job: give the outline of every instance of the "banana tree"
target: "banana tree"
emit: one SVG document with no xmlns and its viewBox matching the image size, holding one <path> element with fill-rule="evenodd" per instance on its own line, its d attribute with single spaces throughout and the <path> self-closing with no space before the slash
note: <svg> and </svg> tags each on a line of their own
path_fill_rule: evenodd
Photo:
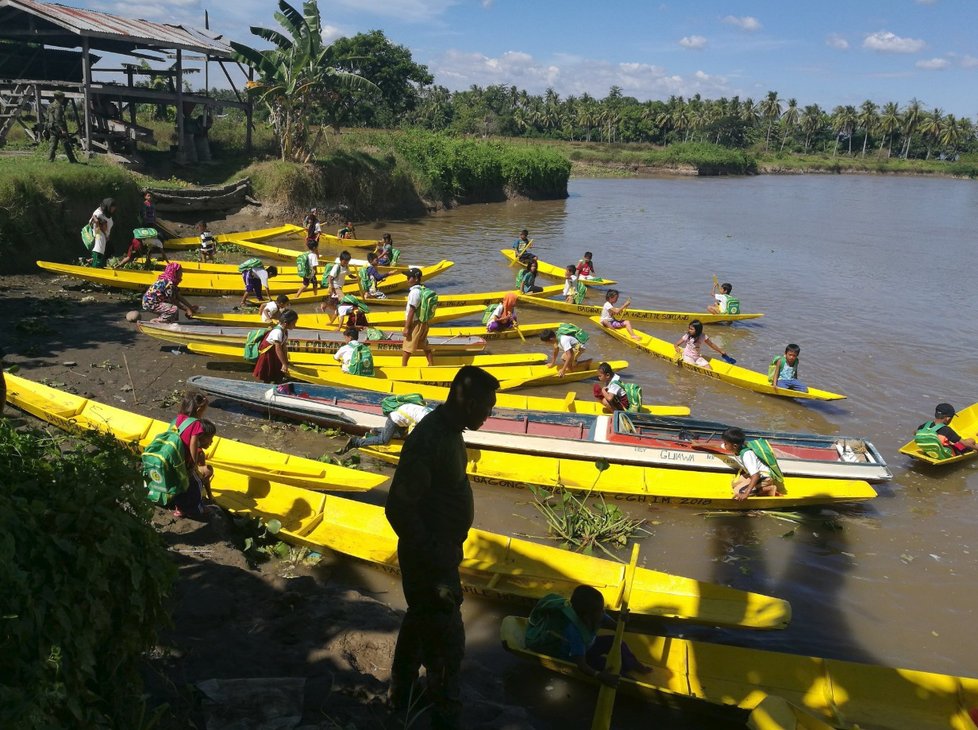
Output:
<svg viewBox="0 0 978 730">
<path fill-rule="evenodd" d="M 313 122 L 328 105 L 337 104 L 346 91 L 377 89 L 372 82 L 355 73 L 336 68 L 336 54 L 332 46 L 323 43 L 319 8 L 316 0 L 305 0 L 301 13 L 284 0 L 278 0 L 279 11 L 273 15 L 284 32 L 261 27 L 251 27 L 252 34 L 272 44 L 271 49 L 259 50 L 231 40 L 236 59 L 254 69 L 258 78 L 248 83 L 247 90 L 252 99 L 266 106 L 279 141 L 282 160 L 304 163 L 308 162 L 322 137 L 324 127 L 318 124 L 313 135 Z"/>
</svg>

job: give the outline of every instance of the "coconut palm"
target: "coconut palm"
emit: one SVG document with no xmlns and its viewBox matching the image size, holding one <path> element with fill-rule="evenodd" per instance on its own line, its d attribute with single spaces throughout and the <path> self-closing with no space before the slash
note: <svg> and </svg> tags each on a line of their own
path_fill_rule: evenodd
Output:
<svg viewBox="0 0 978 730">
<path fill-rule="evenodd" d="M 802 132 L 805 136 L 804 145 L 804 151 L 807 153 L 813 137 L 825 127 L 824 114 L 818 104 L 813 104 L 805 106 L 801 116 L 800 124 Z"/>
<path fill-rule="evenodd" d="M 864 139 L 861 157 L 865 157 L 868 138 L 871 132 L 877 127 L 879 120 L 878 106 L 870 100 L 866 100 L 861 104 L 857 119 L 858 126 L 864 130 Z"/>
<path fill-rule="evenodd" d="M 845 136 L 848 140 L 848 153 L 851 157 L 852 151 L 852 138 L 857 122 L 857 114 L 854 106 L 849 105 L 843 106 L 839 105 L 833 109 L 831 120 L 832 128 L 836 135 L 836 144 L 833 153 L 833 157 L 837 153 L 839 140 Z"/>
<path fill-rule="evenodd" d="M 901 126 L 906 138 L 904 149 L 902 155 L 905 159 L 908 157 L 913 135 L 920 123 L 924 114 L 924 111 L 920 102 L 914 97 L 908 105 L 903 114 Z"/>
<path fill-rule="evenodd" d="M 797 125 L 799 120 L 799 110 L 797 100 L 793 98 L 790 98 L 784 111 L 781 117 L 781 122 L 784 129 L 781 145 L 779 151 L 783 151 L 786 140 L 793 127 Z"/>
<path fill-rule="evenodd" d="M 768 122 L 768 125 L 765 144 L 765 151 L 769 150 L 770 137 L 774 122 L 779 119 L 782 111 L 780 100 L 776 91 L 769 91 L 765 99 L 759 105 L 759 110 L 760 116 Z"/>
<path fill-rule="evenodd" d="M 878 128 L 882 136 L 880 143 L 879 152 L 881 153 L 884 142 L 888 142 L 888 157 L 891 156 L 893 136 L 901 129 L 902 123 L 902 116 L 898 104 L 894 102 L 887 102 L 882 108 L 878 123 Z"/>
<path fill-rule="evenodd" d="M 945 159 L 949 159 L 953 160 L 956 156 L 958 146 L 961 141 L 961 128 L 956 117 L 952 114 L 948 114 L 944 120 L 944 125 L 938 140 L 945 155 Z"/>
<path fill-rule="evenodd" d="M 924 140 L 927 150 L 925 159 L 929 160 L 933 145 L 938 144 L 944 130 L 945 120 L 943 110 L 936 108 L 929 113 L 923 114 L 919 124 L 919 130 Z"/>
<path fill-rule="evenodd" d="M 340 70 L 334 65 L 338 60 L 332 46 L 323 43 L 320 13 L 316 0 L 305 0 L 302 14 L 284 0 L 279 0 L 279 11 L 273 16 L 286 33 L 260 27 L 251 27 L 251 33 L 274 45 L 272 49 L 261 51 L 234 41 L 230 42 L 237 60 L 257 71 L 258 79 L 248 84 L 248 93 L 266 106 L 279 141 L 282 160 L 308 162 L 323 134 L 323 126 L 319 126 L 314 138 L 310 139 L 311 121 L 317 114 L 325 112 L 328 119 L 332 110 L 338 110 L 343 94 L 350 90 L 377 90 L 376 85 L 356 73 Z M 338 117 L 333 116 L 330 123 L 338 127 Z"/>
</svg>

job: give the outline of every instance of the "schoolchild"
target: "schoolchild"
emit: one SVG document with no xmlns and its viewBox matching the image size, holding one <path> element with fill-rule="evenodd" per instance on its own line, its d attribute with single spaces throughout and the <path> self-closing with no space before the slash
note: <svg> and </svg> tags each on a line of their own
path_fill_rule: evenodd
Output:
<svg viewBox="0 0 978 730">
<path fill-rule="evenodd" d="M 640 340 L 639 336 L 635 334 L 630 320 L 621 318 L 624 312 L 630 304 L 630 299 L 627 299 L 620 308 L 615 306 L 620 296 L 619 290 L 611 289 L 606 294 L 606 301 L 602 308 L 601 319 L 601 324 L 611 329 L 626 329 L 632 340 Z"/>
<path fill-rule="evenodd" d="M 711 369 L 709 361 L 702 356 L 701 348 L 705 343 L 723 357 L 727 353 L 715 345 L 703 331 L 703 324 L 698 320 L 692 320 L 689 325 L 686 334 L 675 343 L 676 350 L 681 353 L 683 362 L 701 367 L 705 369 Z"/>
<path fill-rule="evenodd" d="M 279 324 L 274 327 L 263 337 L 259 347 L 259 356 L 252 375 L 259 380 L 267 383 L 278 382 L 289 372 L 289 362 L 287 345 L 288 339 L 288 332 L 297 325 L 298 315 L 293 309 L 287 309 L 280 314 Z"/>
</svg>

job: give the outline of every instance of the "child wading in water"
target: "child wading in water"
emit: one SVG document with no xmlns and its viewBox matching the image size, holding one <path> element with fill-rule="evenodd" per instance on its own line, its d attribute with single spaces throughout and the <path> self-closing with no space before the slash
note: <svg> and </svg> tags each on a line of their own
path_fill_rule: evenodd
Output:
<svg viewBox="0 0 978 730">
<path fill-rule="evenodd" d="M 622 315 L 631 302 L 628 298 L 621 307 L 614 307 L 620 296 L 619 290 L 611 289 L 606 293 L 606 303 L 602 306 L 601 320 L 601 324 L 612 329 L 626 329 L 632 340 L 640 340 L 640 337 L 634 333 L 630 320 L 622 319 Z"/>
<path fill-rule="evenodd" d="M 179 518 L 184 517 L 203 517 L 203 496 L 210 497 L 210 481 L 214 470 L 206 464 L 204 452 L 210 446 L 216 431 L 215 425 L 210 421 L 202 418 L 209 404 L 207 396 L 197 391 L 189 391 L 184 396 L 181 403 L 180 411 L 175 420 L 175 425 L 178 430 L 186 420 L 193 422 L 183 430 L 180 436 L 185 448 L 185 456 L 189 482 L 188 490 L 174 497 L 174 516 Z"/>
<path fill-rule="evenodd" d="M 705 369 L 712 369 L 708 360 L 702 356 L 701 349 L 702 345 L 706 344 L 722 356 L 726 358 L 726 353 L 712 342 L 703 332 L 703 324 L 698 320 L 692 320 L 689 325 L 686 334 L 675 343 L 676 350 L 682 353 L 683 362 L 701 367 Z"/>
</svg>

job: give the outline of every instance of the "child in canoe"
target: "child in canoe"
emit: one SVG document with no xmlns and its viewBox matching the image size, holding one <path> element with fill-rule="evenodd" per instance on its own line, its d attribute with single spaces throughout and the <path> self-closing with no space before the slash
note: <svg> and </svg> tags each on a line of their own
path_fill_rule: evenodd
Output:
<svg viewBox="0 0 978 730">
<path fill-rule="evenodd" d="M 712 314 L 721 314 L 736 313 L 729 310 L 729 304 L 731 300 L 732 284 L 728 283 L 724 283 L 720 284 L 715 280 L 712 291 L 715 302 L 707 307 L 708 312 Z"/>
<path fill-rule="evenodd" d="M 621 378 L 607 362 L 602 362 L 598 367 L 597 376 L 599 383 L 594 385 L 593 390 L 594 397 L 608 409 L 612 411 L 619 410 L 627 410 L 629 406 L 629 400 L 621 381 Z"/>
<path fill-rule="evenodd" d="M 321 232 L 321 224 L 318 218 L 318 209 L 313 207 L 305 217 L 303 223 L 303 227 L 306 232 L 306 240 L 316 240 L 318 243 Z"/>
<path fill-rule="evenodd" d="M 557 594 L 549 594 L 538 601 L 529 616 L 525 638 L 526 649 L 574 663 L 582 674 L 596 679 L 609 686 L 617 686 L 618 676 L 605 671 L 607 656 L 613 645 L 613 634 L 597 635 L 600 628 L 615 629 L 616 623 L 605 611 L 604 596 L 592 586 L 582 585 L 575 588 L 569 600 Z M 624 641 L 621 645 L 621 661 L 622 673 L 646 673 L 652 670 L 637 659 Z"/>
<path fill-rule="evenodd" d="M 606 294 L 606 301 L 602 308 L 601 319 L 601 325 L 615 330 L 625 328 L 632 340 L 640 340 L 639 336 L 635 334 L 630 321 L 622 318 L 624 312 L 630 304 L 630 299 L 626 299 L 620 308 L 615 306 L 620 298 L 620 291 L 611 288 Z"/>
<path fill-rule="evenodd" d="M 914 437 L 914 441 L 922 451 L 933 458 L 944 459 L 963 454 L 969 451 L 978 451 L 978 445 L 974 438 L 963 438 L 953 429 L 948 425 L 956 412 L 953 406 L 947 403 L 939 403 L 935 410 L 934 420 L 922 424 L 918 427 Z"/>
<path fill-rule="evenodd" d="M 377 265 L 384 266 L 392 265 L 393 257 L 393 249 L 392 236 L 388 233 L 384 233 L 381 240 L 377 242 L 376 248 L 374 252 L 377 257 Z"/>
<path fill-rule="evenodd" d="M 741 470 L 732 482 L 733 500 L 742 501 L 752 496 L 777 496 L 785 492 L 780 488 L 784 480 L 779 466 L 768 442 L 762 438 L 747 442 L 745 432 L 736 426 L 725 430 L 722 435 L 723 446 L 726 451 L 734 455 Z"/>
<path fill-rule="evenodd" d="M 580 354 L 586 349 L 582 340 L 583 331 L 572 325 L 562 325 L 558 332 L 551 330 L 545 330 L 539 335 L 542 341 L 552 345 L 553 350 L 552 357 L 547 367 L 556 367 L 559 356 L 561 360 L 561 366 L 557 374 L 559 378 L 563 377 L 568 372 L 587 369 L 591 363 L 591 359 L 579 360 Z M 567 328 L 564 332 L 559 331 Z"/>
<path fill-rule="evenodd" d="M 358 276 L 362 292 L 365 298 L 382 299 L 386 299 L 386 294 L 382 291 L 378 289 L 378 284 L 387 278 L 388 274 L 381 274 L 378 269 L 378 255 L 372 252 L 367 255 L 368 266 L 361 268 L 358 272 Z"/>
<path fill-rule="evenodd" d="M 289 306 L 290 300 L 287 295 L 281 294 L 273 301 L 268 301 L 260 308 L 259 312 L 262 323 L 269 324 L 277 321 L 284 310 Z"/>
<path fill-rule="evenodd" d="M 198 233 L 200 242 L 200 246 L 198 250 L 198 258 L 200 263 L 211 262 L 215 260 L 217 245 L 216 239 L 208 229 L 208 225 L 206 221 L 201 221 L 196 224 L 196 229 Z"/>
<path fill-rule="evenodd" d="M 142 299 L 142 309 L 157 314 L 156 318 L 150 321 L 154 323 L 172 323 L 177 321 L 181 307 L 188 318 L 192 318 L 197 309 L 179 293 L 179 284 L 182 279 L 182 265 L 172 261 L 164 269 L 156 281 L 145 292 Z"/>
<path fill-rule="evenodd" d="M 318 293 L 318 268 L 319 264 L 318 249 L 319 244 L 317 237 L 307 238 L 306 245 L 308 251 L 297 258 L 297 275 L 302 278 L 302 285 L 295 295 L 297 299 L 311 284 L 313 297 Z"/>
<path fill-rule="evenodd" d="M 566 303 L 571 304 L 577 303 L 577 286 L 579 279 L 576 265 L 567 265 L 565 272 L 565 277 L 564 286 L 562 294 Z"/>
<path fill-rule="evenodd" d="M 539 293 L 543 291 L 542 287 L 536 285 L 536 278 L 538 270 L 538 261 L 534 258 L 527 263 L 524 271 L 520 272 L 518 283 L 520 293 L 525 294 Z"/>
<path fill-rule="evenodd" d="M 189 479 L 188 489 L 174 498 L 174 516 L 180 518 L 185 516 L 198 518 L 203 516 L 203 496 L 210 496 L 210 483 L 214 470 L 206 464 L 204 453 L 210 446 L 216 431 L 215 424 L 202 417 L 209 404 L 208 396 L 198 391 L 188 391 L 183 397 L 179 412 L 174 422 L 175 427 L 179 430 L 186 420 L 192 421 L 180 434 L 180 438 L 184 445 L 185 460 Z"/>
<path fill-rule="evenodd" d="M 576 269 L 578 276 L 585 279 L 594 278 L 596 273 L 592 258 L 593 254 L 589 251 L 586 251 L 583 258 L 577 264 Z"/>
<path fill-rule="evenodd" d="M 337 262 L 329 268 L 323 279 L 322 284 L 328 291 L 328 299 L 320 305 L 320 311 L 327 312 L 330 307 L 338 306 L 339 302 L 343 297 L 343 288 L 349 273 L 349 263 L 352 257 L 349 251 L 343 250 L 340 255 Z"/>
<path fill-rule="evenodd" d="M 800 352 L 800 347 L 796 344 L 788 344 L 783 354 L 776 357 L 771 361 L 768 371 L 768 380 L 776 391 L 780 388 L 802 392 L 808 392 L 808 387 L 798 379 L 798 364 Z"/>
<path fill-rule="evenodd" d="M 517 297 L 515 293 L 509 292 L 504 297 L 501 303 L 497 305 L 491 314 L 487 323 L 487 332 L 498 332 L 504 330 L 514 329 L 518 326 L 516 312 Z"/>
<path fill-rule="evenodd" d="M 249 296 L 261 301 L 272 299 L 268 284 L 270 278 L 277 276 L 278 270 L 276 266 L 264 267 L 258 259 L 254 258 L 246 261 L 238 268 L 249 266 L 241 272 L 245 290 L 241 299 L 241 305 L 245 304 Z"/>
<path fill-rule="evenodd" d="M 715 345 L 703 331 L 703 324 L 697 319 L 690 322 L 686 334 L 675 343 L 676 350 L 681 353 L 683 362 L 701 367 L 705 369 L 711 369 L 709 361 L 702 356 L 701 348 L 705 343 L 723 357 L 727 357 L 725 351 Z"/>
<path fill-rule="evenodd" d="M 347 220 L 344 226 L 339 229 L 337 235 L 339 239 L 355 239 L 355 227 L 351 221 Z"/>
<path fill-rule="evenodd" d="M 259 355 L 253 373 L 254 377 L 266 383 L 279 382 L 284 375 L 288 375 L 289 363 L 287 344 L 288 340 L 288 332 L 297 325 L 298 315 L 293 309 L 287 309 L 280 315 L 279 324 L 269 330 L 262 339 L 259 348 Z"/>
</svg>

